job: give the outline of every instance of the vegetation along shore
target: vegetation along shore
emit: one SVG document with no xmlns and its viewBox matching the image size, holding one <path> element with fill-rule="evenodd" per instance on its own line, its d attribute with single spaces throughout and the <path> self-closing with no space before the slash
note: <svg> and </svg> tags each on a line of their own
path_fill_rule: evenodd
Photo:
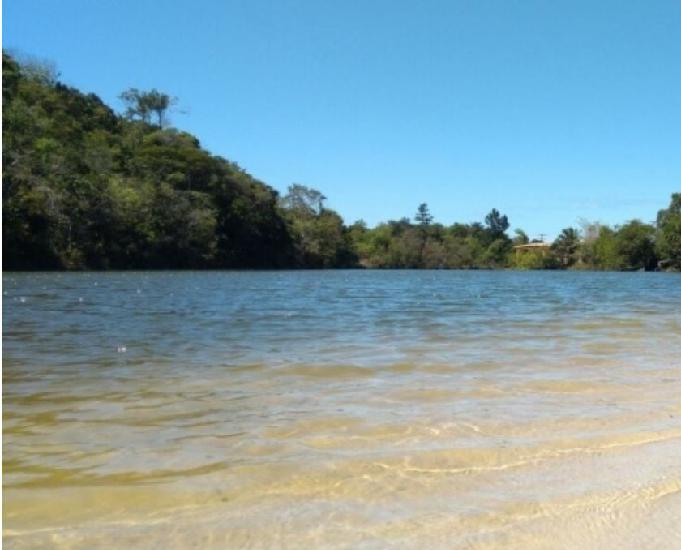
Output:
<svg viewBox="0 0 681 550">
<path fill-rule="evenodd" d="M 119 115 L 94 94 L 85 94 L 60 82 L 49 65 L 32 62 L 20 63 L 3 51 L 3 261 L 5 270 L 271 268 L 416 268 L 491 269 L 495 268 L 633 270 L 681 270 L 681 193 L 673 193 L 669 206 L 659 211 L 655 225 L 633 220 L 616 227 L 590 223 L 564 229 L 553 243 L 533 243 L 521 229 L 508 236 L 509 219 L 495 208 L 480 222 L 445 225 L 435 222 L 424 202 L 413 217 L 388 221 L 370 229 L 361 220 L 348 226 L 337 212 L 327 207 L 322 192 L 293 183 L 284 197 L 234 163 L 203 150 L 196 137 L 169 126 L 167 116 L 174 100 L 163 92 L 131 89 L 120 94 L 128 109 Z"/>
</svg>

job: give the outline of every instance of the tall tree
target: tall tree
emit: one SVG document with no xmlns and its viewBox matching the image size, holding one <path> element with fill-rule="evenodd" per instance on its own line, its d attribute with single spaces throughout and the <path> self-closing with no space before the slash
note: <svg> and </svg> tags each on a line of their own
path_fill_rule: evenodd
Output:
<svg viewBox="0 0 681 550">
<path fill-rule="evenodd" d="M 577 229 L 569 227 L 562 230 L 560 234 L 552 244 L 552 249 L 558 257 L 563 266 L 569 266 L 573 264 L 577 261 L 576 254 L 578 250 L 580 243 L 579 233 Z"/>
<path fill-rule="evenodd" d="M 150 123 L 152 113 L 156 118 L 156 124 L 159 128 L 163 128 L 167 126 L 167 114 L 172 105 L 176 103 L 177 99 L 155 89 L 148 91 L 141 91 L 136 88 L 131 88 L 121 93 L 119 97 L 127 107 L 125 113 L 128 118 L 133 119 L 137 118 L 143 122 Z"/>
<path fill-rule="evenodd" d="M 284 208 L 297 211 L 299 214 L 320 215 L 324 208 L 324 202 L 326 198 L 320 191 L 304 185 L 294 183 L 288 187 L 288 193 L 281 199 L 280 203 Z"/>
<path fill-rule="evenodd" d="M 149 110 L 156 115 L 158 128 L 164 128 L 167 124 L 167 114 L 171 106 L 176 103 L 176 99 L 171 97 L 167 94 L 160 92 L 154 88 L 144 95 L 144 102 Z"/>
<path fill-rule="evenodd" d="M 430 213 L 429 209 L 426 203 L 421 203 L 418 208 L 416 214 L 414 218 L 417 223 L 422 226 L 428 226 L 433 222 L 433 217 Z"/>
<path fill-rule="evenodd" d="M 418 207 L 417 212 L 414 218 L 419 225 L 419 236 L 418 265 L 415 267 L 426 267 L 424 263 L 424 254 L 427 245 L 430 226 L 433 220 L 433 218 L 426 203 L 421 203 Z"/>
<path fill-rule="evenodd" d="M 493 208 L 485 218 L 485 224 L 492 237 L 492 240 L 502 237 L 509 226 L 508 216 L 504 215 L 502 216 L 497 209 Z"/>
<path fill-rule="evenodd" d="M 143 92 L 141 92 L 136 88 L 131 88 L 124 91 L 119 95 L 119 99 L 126 105 L 125 116 L 130 119 L 138 118 L 145 123 L 149 123 L 150 117 L 150 111 L 146 103 L 143 98 Z"/>
</svg>

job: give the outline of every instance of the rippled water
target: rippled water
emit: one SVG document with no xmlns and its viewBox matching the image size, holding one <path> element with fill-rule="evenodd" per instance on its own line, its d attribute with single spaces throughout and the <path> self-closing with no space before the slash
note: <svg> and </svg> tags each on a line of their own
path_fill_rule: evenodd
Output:
<svg viewBox="0 0 681 550">
<path fill-rule="evenodd" d="M 335 271 L 329 272 L 4 274 L 3 279 L 3 362 L 4 543 L 10 548 L 55 546 L 72 548 L 309 547 L 386 548 L 658 548 L 681 547 L 681 278 L 672 274 L 630 274 L 407 271 Z"/>
</svg>

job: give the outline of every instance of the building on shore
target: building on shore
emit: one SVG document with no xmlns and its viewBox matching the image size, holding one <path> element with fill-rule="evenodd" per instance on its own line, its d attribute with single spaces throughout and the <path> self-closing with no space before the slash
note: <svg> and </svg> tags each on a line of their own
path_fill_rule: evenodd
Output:
<svg viewBox="0 0 681 550">
<path fill-rule="evenodd" d="M 532 242 L 524 244 L 513 246 L 515 252 L 516 258 L 523 254 L 530 253 L 528 252 L 536 253 L 540 253 L 543 258 L 551 251 L 551 244 L 544 242 Z"/>
</svg>

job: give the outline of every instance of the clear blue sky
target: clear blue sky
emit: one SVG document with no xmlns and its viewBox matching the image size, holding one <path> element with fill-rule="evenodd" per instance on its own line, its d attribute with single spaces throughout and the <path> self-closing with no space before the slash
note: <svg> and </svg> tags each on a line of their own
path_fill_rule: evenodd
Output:
<svg viewBox="0 0 681 550">
<path fill-rule="evenodd" d="M 179 97 L 186 114 L 173 115 L 175 125 L 196 134 L 209 150 L 233 160 L 281 192 L 294 181 L 321 189 L 349 223 L 361 217 L 371 224 L 414 214 L 418 203 L 427 201 L 438 222 L 482 220 L 492 206 L 509 215 L 513 227 L 552 236 L 581 217 L 615 224 L 636 217 L 652 221 L 658 209 L 667 205 L 672 191 L 681 191 L 681 0 L 444 0 L 440 1 L 354 0 L 333 1 L 223 0 L 172 1 L 168 0 L 6 0 L 3 4 L 3 46 L 55 61 L 65 82 L 96 94 L 118 108 L 117 94 L 127 87 L 157 88 Z"/>
</svg>

